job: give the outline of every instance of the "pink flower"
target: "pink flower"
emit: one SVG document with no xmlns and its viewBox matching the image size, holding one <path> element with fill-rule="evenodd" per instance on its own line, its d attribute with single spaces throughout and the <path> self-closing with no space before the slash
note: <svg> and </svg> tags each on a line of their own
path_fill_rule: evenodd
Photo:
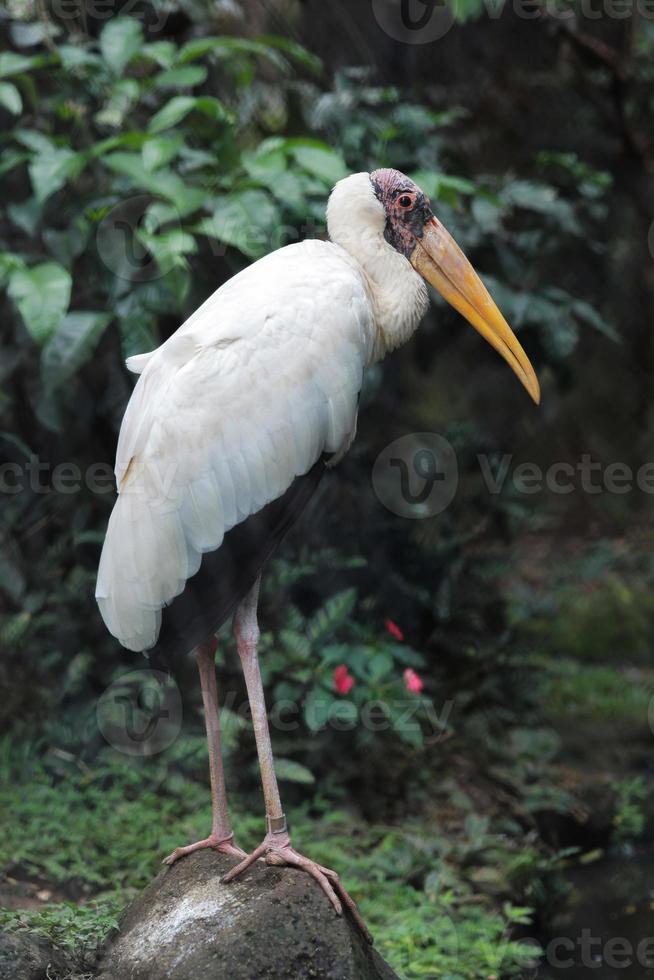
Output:
<svg viewBox="0 0 654 980">
<path fill-rule="evenodd" d="M 406 668 L 403 674 L 404 682 L 406 690 L 412 693 L 418 694 L 424 689 L 424 682 L 416 672 L 416 671 L 411 668 Z"/>
<path fill-rule="evenodd" d="M 348 668 L 345 664 L 341 664 L 334 669 L 333 676 L 334 687 L 339 694 L 345 695 L 351 690 L 355 683 L 355 679 L 349 674 Z"/>
<path fill-rule="evenodd" d="M 389 634 L 395 639 L 400 642 L 404 641 L 404 635 L 401 629 L 397 625 L 396 623 L 389 619 L 384 620 L 384 626 L 385 626 Z"/>
</svg>

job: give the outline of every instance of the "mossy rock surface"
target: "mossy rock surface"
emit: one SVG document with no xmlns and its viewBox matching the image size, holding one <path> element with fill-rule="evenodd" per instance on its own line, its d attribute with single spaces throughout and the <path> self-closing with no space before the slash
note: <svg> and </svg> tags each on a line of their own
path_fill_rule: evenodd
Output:
<svg viewBox="0 0 654 980">
<path fill-rule="evenodd" d="M 63 974 L 66 970 L 63 954 L 55 948 L 47 938 L 35 934 L 0 932 L 0 980 L 41 980 Z"/>
<path fill-rule="evenodd" d="M 259 861 L 240 878 L 226 886 L 220 881 L 234 860 L 206 849 L 188 856 L 162 871 L 125 912 L 117 935 L 106 950 L 99 967 L 99 980 L 246 980 L 399 980 L 392 970 L 365 941 L 348 915 L 337 916 L 319 887 L 307 874 L 294 869 L 270 867 Z"/>
</svg>

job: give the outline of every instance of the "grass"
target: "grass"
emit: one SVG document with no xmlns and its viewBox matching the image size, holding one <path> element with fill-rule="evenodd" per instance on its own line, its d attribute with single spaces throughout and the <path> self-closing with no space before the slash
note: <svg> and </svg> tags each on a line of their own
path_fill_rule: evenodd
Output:
<svg viewBox="0 0 654 980">
<path fill-rule="evenodd" d="M 203 835 L 210 822 L 207 787 L 187 779 L 183 785 L 152 786 L 147 770 L 128 762 L 106 762 L 89 770 L 70 765 L 53 774 L 48 764 L 33 759 L 22 772 L 3 782 L 0 797 L 5 829 L 0 845 L 0 864 L 6 877 L 46 882 L 79 900 L 45 904 L 37 910 L 6 910 L 0 913 L 0 927 L 42 932 L 67 949 L 80 974 L 90 966 L 96 947 L 116 923 L 120 911 L 157 871 L 161 857 L 179 843 Z M 301 809 L 291 813 L 295 841 L 315 858 L 338 869 L 377 938 L 380 952 L 406 980 L 437 976 L 442 980 L 476 980 L 493 977 L 517 978 L 525 964 L 534 958 L 533 948 L 510 939 L 512 928 L 529 924 L 529 910 L 506 901 L 508 885 L 502 887 L 504 898 L 479 888 L 476 883 L 492 865 L 495 882 L 499 863 L 509 877 L 516 860 L 516 849 L 522 846 L 490 831 L 485 820 L 467 818 L 457 843 L 432 822 L 414 821 L 401 828 L 366 824 L 315 800 L 312 815 Z M 239 842 L 249 849 L 261 836 L 261 814 L 235 814 Z"/>
<path fill-rule="evenodd" d="M 582 664 L 567 657 L 540 663 L 546 668 L 543 684 L 544 712 L 554 723 L 564 719 L 573 719 L 577 722 L 625 723 L 645 731 L 648 726 L 648 714 L 654 694 L 654 671 L 640 668 L 622 669 L 618 666 Z"/>
<path fill-rule="evenodd" d="M 404 980 L 513 980 L 533 973 L 534 945 L 514 938 L 534 933 L 532 908 L 545 920 L 553 906 L 563 903 L 565 890 L 558 874 L 562 862 L 580 848 L 553 853 L 541 842 L 533 815 L 552 813 L 575 819 L 577 783 L 566 780 L 567 763 L 592 780 L 596 768 L 602 787 L 613 762 L 602 753 L 599 768 L 592 763 L 605 737 L 629 749 L 614 782 L 613 844 L 621 846 L 642 839 L 651 807 L 650 783 L 624 765 L 650 738 L 650 702 L 654 694 L 654 673 L 649 666 L 651 603 L 644 594 L 614 577 L 571 600 L 563 587 L 555 615 L 528 614 L 520 621 L 521 644 L 528 650 L 523 661 L 534 712 L 520 724 L 509 710 L 500 736 L 485 725 L 486 712 L 463 711 L 454 757 L 443 752 L 439 779 L 425 774 L 422 815 L 399 825 L 367 823 L 316 794 L 307 806 L 290 811 L 294 843 L 322 863 L 338 869 L 376 938 L 378 949 Z M 166 754 L 139 762 L 105 749 L 90 764 L 80 762 L 74 736 L 64 750 L 47 753 L 8 739 L 0 745 L 0 810 L 4 817 L 0 848 L 0 869 L 6 878 L 48 887 L 58 900 L 34 909 L 0 911 L 0 928 L 35 930 L 48 936 L 68 951 L 73 972 L 56 980 L 87 980 L 97 946 L 114 927 L 124 906 L 158 872 L 161 858 L 179 844 L 205 835 L 210 823 L 209 791 L 202 776 L 206 766 L 204 738 L 184 734 Z M 243 798 L 231 797 L 239 844 L 248 849 L 258 843 L 263 830 L 261 807 L 247 808 Z M 476 789 L 474 805 L 464 788 L 471 783 Z M 432 766 L 432 758 L 425 754 L 420 765 Z M 228 740 L 227 763 L 235 746 Z M 572 736 L 583 745 L 578 756 Z"/>
</svg>

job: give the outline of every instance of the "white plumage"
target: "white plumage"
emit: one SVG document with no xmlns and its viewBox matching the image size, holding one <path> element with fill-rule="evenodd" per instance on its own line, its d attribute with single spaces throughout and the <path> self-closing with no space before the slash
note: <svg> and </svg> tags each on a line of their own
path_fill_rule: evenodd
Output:
<svg viewBox="0 0 654 980">
<path fill-rule="evenodd" d="M 366 366 L 411 336 L 427 306 L 426 279 L 499 351 L 537 402 L 539 385 L 528 358 L 463 253 L 436 218 L 424 193 L 404 174 L 387 168 L 347 177 L 335 186 L 326 211 L 331 242 L 307 242 L 280 249 L 246 269 L 219 289 L 158 350 L 130 358 L 127 365 L 140 376 L 127 409 L 119 437 L 116 466 L 119 495 L 111 516 L 99 568 L 96 596 L 107 626 L 123 645 L 137 651 L 155 647 L 158 654 L 196 649 L 203 694 L 209 752 L 213 819 L 209 837 L 174 849 L 165 864 L 206 847 L 243 859 L 222 880 L 231 881 L 260 857 L 275 866 L 291 865 L 313 876 L 339 914 L 346 904 L 368 941 L 372 940 L 353 902 L 334 872 L 299 854 L 291 845 L 278 787 L 258 657 L 257 605 L 261 568 L 322 477 L 326 459 L 335 463 L 348 448 L 355 434 L 358 396 Z M 265 839 L 248 857 L 235 844 L 228 813 L 221 751 L 213 634 L 233 611 L 237 650 L 243 667 L 257 746 L 267 818 Z"/>
<path fill-rule="evenodd" d="M 282 248 L 253 264 L 222 286 L 156 351 L 128 359 L 129 368 L 141 374 L 126 411 L 119 438 L 115 471 L 119 495 L 110 520 L 100 564 L 95 595 L 109 631 L 131 650 L 146 650 L 156 643 L 163 607 L 183 591 L 186 581 L 198 571 L 203 553 L 219 547 L 227 531 L 284 493 L 296 477 L 306 473 L 325 452 L 340 458 L 354 437 L 358 397 L 365 367 L 394 343 L 380 331 L 397 329 L 395 307 L 403 306 L 402 324 L 406 324 L 408 300 L 410 326 L 414 328 L 424 307 L 424 284 L 410 264 L 383 240 L 384 211 L 371 192 L 369 174 L 359 174 L 338 184 L 330 202 L 329 225 L 331 236 L 338 241 L 344 201 L 350 220 L 357 206 L 365 213 L 358 229 L 373 233 L 376 248 L 371 255 L 368 238 L 352 239 L 352 221 L 344 225 L 344 247 L 333 242 L 309 241 Z M 391 306 L 385 316 L 373 291 L 377 279 L 381 289 L 392 268 L 398 265 L 410 294 L 398 296 L 395 280 Z"/>
</svg>

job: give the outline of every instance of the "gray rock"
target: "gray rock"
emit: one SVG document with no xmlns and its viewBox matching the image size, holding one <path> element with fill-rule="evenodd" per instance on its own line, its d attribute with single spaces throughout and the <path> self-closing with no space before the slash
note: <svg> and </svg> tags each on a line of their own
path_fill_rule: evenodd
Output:
<svg viewBox="0 0 654 980">
<path fill-rule="evenodd" d="M 66 968 L 63 956 L 46 937 L 23 932 L 0 932 L 0 980 L 46 980 L 50 970 L 50 976 L 54 977 L 65 972 Z"/>
<path fill-rule="evenodd" d="M 317 884 L 304 873 L 295 869 L 271 867 L 259 862 L 232 883 L 225 885 L 220 880 L 235 860 L 207 849 L 187 856 L 160 873 L 124 914 L 117 936 L 110 942 L 98 967 L 99 980 L 306 980 L 399 980 L 394 972 L 365 941 L 347 915 L 337 916 Z"/>
</svg>

